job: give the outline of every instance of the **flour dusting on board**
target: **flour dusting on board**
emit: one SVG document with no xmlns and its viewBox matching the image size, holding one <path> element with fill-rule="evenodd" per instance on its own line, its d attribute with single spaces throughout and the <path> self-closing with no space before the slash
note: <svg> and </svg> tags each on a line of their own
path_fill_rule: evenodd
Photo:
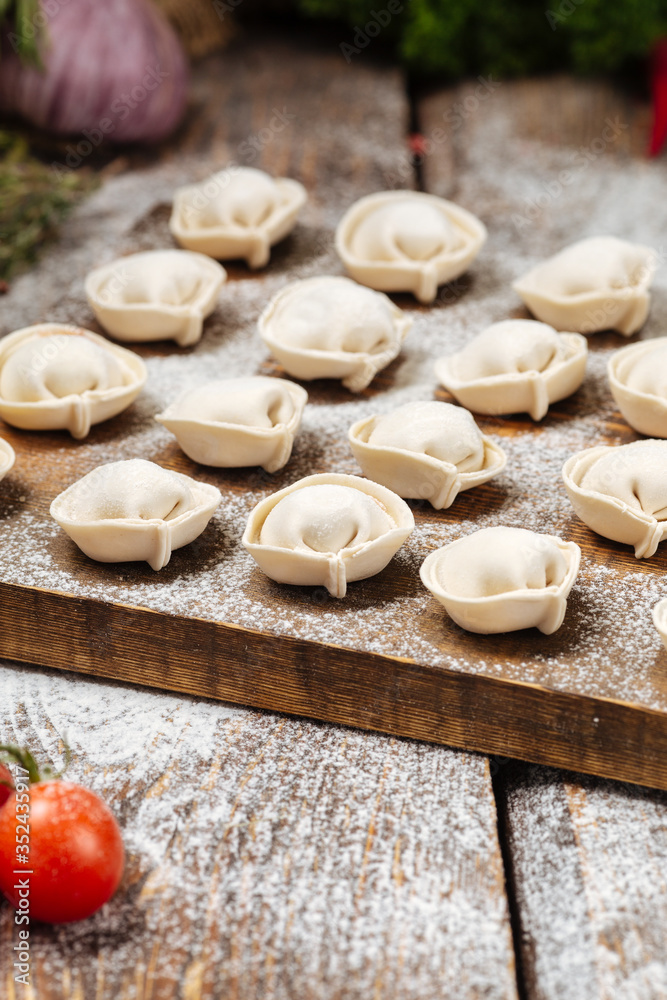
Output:
<svg viewBox="0 0 667 1000">
<path fill-rule="evenodd" d="M 380 577 L 351 585 L 344 601 L 327 600 L 319 591 L 276 586 L 265 581 L 239 542 L 251 508 L 263 497 L 304 476 L 325 471 L 360 473 L 347 445 L 347 429 L 356 420 L 418 399 L 445 398 L 432 372 L 435 358 L 459 350 L 488 324 L 524 312 L 508 283 L 562 243 L 557 227 L 547 240 L 543 225 L 517 230 L 510 219 L 521 198 L 521 183 L 510 172 L 490 175 L 479 161 L 478 205 L 464 182 L 459 197 L 464 205 L 483 214 L 490 238 L 469 276 L 443 291 L 433 308 L 419 308 L 408 295 L 396 299 L 415 319 L 400 357 L 358 398 L 334 382 L 306 384 L 312 393 L 290 463 L 272 478 L 256 470 L 211 470 L 189 463 L 154 416 L 184 391 L 217 377 L 281 373 L 260 340 L 255 324 L 270 295 L 313 265 L 316 273 L 342 273 L 332 247 L 333 212 L 322 235 L 321 218 L 311 207 L 287 248 L 276 248 L 270 267 L 258 278 L 235 266 L 197 348 L 187 352 L 170 347 L 146 357 L 149 374 L 146 390 L 132 409 L 79 444 L 58 437 L 53 452 L 64 487 L 99 464 L 133 456 L 162 462 L 221 488 L 224 500 L 205 533 L 157 575 L 135 564 L 106 566 L 84 563 L 43 509 L 21 499 L 34 485 L 52 499 L 47 470 L 40 484 L 21 479 L 21 434 L 10 435 L 17 449 L 16 467 L 3 488 L 4 517 L 0 523 L 0 577 L 5 581 L 233 624 L 245 628 L 397 656 L 468 672 L 480 671 L 595 695 L 605 695 L 665 709 L 667 701 L 652 678 L 665 656 L 650 617 L 651 606 L 667 593 L 664 550 L 645 564 L 634 564 L 630 551 L 596 537 L 571 596 L 563 630 L 531 641 L 531 655 L 519 662 L 502 651 L 512 648 L 512 639 L 472 640 L 452 625 L 418 581 L 418 568 L 429 551 L 465 533 L 495 524 L 525 527 L 573 538 L 594 538 L 576 519 L 561 483 L 561 465 L 575 451 L 601 443 L 616 444 L 637 438 L 618 417 L 606 381 L 606 364 L 612 349 L 627 342 L 618 335 L 593 336 L 586 382 L 573 398 L 555 406 L 540 425 L 522 417 L 518 432 L 506 433 L 502 419 L 479 419 L 480 427 L 505 449 L 509 458 L 504 474 L 491 483 L 460 495 L 449 510 L 436 513 L 424 504 L 414 504 L 418 527 Z M 95 328 L 82 292 L 86 269 L 123 252 L 170 245 L 165 211 L 146 200 L 146 183 L 122 178 L 110 181 L 85 209 L 92 216 L 122 202 L 126 228 L 116 222 L 103 243 L 91 237 L 89 255 L 51 253 L 41 267 L 48 280 L 21 279 L 9 297 L 5 329 L 41 320 L 48 303 L 34 305 L 32 291 L 35 283 L 52 289 L 48 316 Z M 567 236 L 570 241 L 592 233 L 613 233 L 661 248 L 661 224 L 653 207 L 667 196 L 667 183 L 657 167 L 631 164 L 620 167 L 604 164 L 607 188 L 588 201 L 585 216 L 571 215 L 588 189 L 588 178 L 564 192 L 557 210 L 580 220 Z M 656 278 L 652 311 L 642 336 L 659 336 L 667 326 L 667 278 L 662 268 Z M 155 197 L 164 197 L 178 175 L 174 167 L 155 177 Z M 506 213 L 484 217 L 484 210 L 502 192 Z M 602 438 L 603 421 L 612 418 L 612 431 Z M 300 245 L 311 248 L 311 256 L 297 253 Z"/>
</svg>

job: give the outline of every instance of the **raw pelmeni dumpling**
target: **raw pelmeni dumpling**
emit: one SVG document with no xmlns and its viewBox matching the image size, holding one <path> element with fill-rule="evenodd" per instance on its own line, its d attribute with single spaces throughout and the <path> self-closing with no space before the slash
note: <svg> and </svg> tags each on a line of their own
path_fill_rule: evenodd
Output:
<svg viewBox="0 0 667 1000">
<path fill-rule="evenodd" d="M 68 325 L 49 323 L 21 329 L 0 340 L 0 416 L 9 424 L 22 429 L 37 430 L 67 429 L 77 439 L 86 437 L 91 426 L 116 415 L 129 406 L 139 394 L 147 378 L 146 367 L 139 356 L 89 331 Z"/>
<path fill-rule="evenodd" d="M 271 246 L 285 237 L 294 227 L 299 210 L 306 201 L 306 190 L 299 182 L 286 178 L 273 178 L 261 170 L 233 165 L 198 184 L 178 189 L 175 194 L 170 229 L 177 242 L 184 247 L 222 260 L 244 258 L 250 268 L 264 267 L 269 259 Z"/>
<path fill-rule="evenodd" d="M 11 470 L 15 462 L 15 453 L 13 448 L 8 442 L 1 438 L 0 439 L 0 481 Z"/>
<path fill-rule="evenodd" d="M 555 632 L 562 624 L 566 608 L 566 601 L 577 575 L 581 553 L 579 546 L 552 536 L 520 528 L 498 526 L 478 530 L 430 553 L 420 569 L 421 581 L 444 607 L 452 619 L 463 628 L 476 633 L 500 633 L 534 626 L 547 635 Z"/>
<path fill-rule="evenodd" d="M 143 459 L 132 459 L 99 466 L 72 485 L 53 500 L 50 510 L 51 515 L 82 551 L 92 559 L 103 562 L 147 561 L 155 571 L 168 565 L 172 551 L 191 542 L 204 530 L 221 499 L 220 491 L 214 486 L 196 481 L 182 474 L 171 471 Z"/>
<path fill-rule="evenodd" d="M 295 282 L 282 289 L 267 306 L 259 320 L 259 329 L 263 340 L 288 373 L 304 380 L 323 378 L 341 379 L 344 386 L 354 392 L 360 391 L 368 385 L 378 371 L 385 367 L 399 354 L 403 339 L 413 322 L 386 296 L 363 287 L 344 277 L 316 277 Z"/>
<path fill-rule="evenodd" d="M 227 276 L 223 267 L 208 256 L 184 250 L 167 249 L 142 252 L 118 259 L 89 273 L 85 283 L 87 299 L 99 323 L 118 340 L 134 342 L 173 339 L 181 347 L 190 346 L 201 339 L 204 319 L 215 310 L 220 290 Z"/>
<path fill-rule="evenodd" d="M 600 446 L 584 450 L 572 456 L 563 466 L 563 478 L 568 495 L 577 515 L 598 534 L 613 540 L 634 546 L 637 559 L 654 555 L 660 542 L 667 536 L 667 441 L 648 439 L 617 447 Z"/>
<path fill-rule="evenodd" d="M 354 476 L 328 473 L 310 476 L 262 500 L 251 513 L 243 538 L 243 543 L 265 574 L 276 582 L 300 585 L 323 586 L 335 597 L 344 597 L 348 582 L 364 579 L 377 573 L 385 567 L 414 527 L 413 515 L 405 502 L 392 492 L 377 484 Z"/>
<path fill-rule="evenodd" d="M 627 423 L 641 433 L 658 438 L 667 438 L 667 339 L 661 338 L 656 340 L 641 341 L 614 352 L 608 364 L 608 374 L 612 394 Z"/>
<path fill-rule="evenodd" d="M 299 428 L 308 393 L 300 386 L 287 380 L 260 376 L 215 381 L 187 391 L 155 418 L 175 434 L 181 448 L 191 459 L 202 464 L 219 467 L 239 467 L 259 465 L 271 473 L 283 467 L 291 455 L 294 437 Z"/>
<path fill-rule="evenodd" d="M 527 411 L 534 420 L 541 420 L 548 411 L 549 404 L 571 395 L 582 383 L 585 373 L 587 354 L 587 341 L 578 333 L 558 333 L 548 324 L 527 320 L 513 319 L 492 324 L 478 335 L 458 353 L 439 359 L 435 365 L 436 375 L 443 386 L 465 407 L 479 413 L 497 415 Z"/>
<path fill-rule="evenodd" d="M 380 291 L 412 291 L 421 302 L 431 302 L 436 298 L 438 285 L 453 280 L 467 270 L 486 240 L 486 229 L 479 219 L 455 204 L 435 196 L 413 191 L 388 191 L 360 198 L 347 212 L 336 229 L 336 248 L 351 278 Z"/>
<path fill-rule="evenodd" d="M 506 457 L 502 449 L 481 433 L 470 413 L 461 407 L 438 401 L 420 401 L 403 405 L 391 413 L 362 419 L 350 428 L 349 439 L 352 450 L 366 477 L 384 485 L 402 497 L 428 499 L 435 509 L 448 508 L 459 493 L 489 480 L 505 467 Z"/>
<path fill-rule="evenodd" d="M 584 239 L 571 245 L 529 271 L 513 284 L 514 289 L 537 318 L 559 329 L 589 334 L 600 330 L 613 329 L 627 336 L 639 330 L 647 318 L 650 301 L 649 289 L 658 260 L 656 250 L 609 236 L 600 236 Z"/>
</svg>

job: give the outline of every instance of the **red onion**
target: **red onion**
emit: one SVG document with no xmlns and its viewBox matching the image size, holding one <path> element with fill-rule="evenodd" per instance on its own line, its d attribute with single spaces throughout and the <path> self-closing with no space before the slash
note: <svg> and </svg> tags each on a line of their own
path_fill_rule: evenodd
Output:
<svg viewBox="0 0 667 1000">
<path fill-rule="evenodd" d="M 159 140 L 171 132 L 182 118 L 187 98 L 187 60 L 176 34 L 162 13 L 148 0 L 41 0 L 41 13 L 34 19 L 45 26 L 41 55 L 45 70 L 23 65 L 11 45 L 11 31 L 4 31 L 0 61 L 0 109 L 21 115 L 34 124 L 59 133 L 83 133 L 94 146 L 106 138 L 118 142 Z"/>
</svg>

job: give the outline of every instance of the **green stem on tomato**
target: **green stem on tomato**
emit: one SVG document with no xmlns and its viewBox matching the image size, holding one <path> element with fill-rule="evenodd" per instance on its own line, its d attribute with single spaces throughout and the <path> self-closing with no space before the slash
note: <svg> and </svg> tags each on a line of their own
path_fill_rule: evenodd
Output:
<svg viewBox="0 0 667 1000">
<path fill-rule="evenodd" d="M 30 784 L 53 780 L 60 778 L 69 765 L 71 758 L 71 750 L 66 740 L 62 739 L 65 750 L 65 765 L 61 771 L 56 771 L 49 765 L 45 765 L 40 769 L 33 755 L 28 749 L 9 744 L 0 746 L 0 751 L 6 762 L 13 762 L 27 771 Z"/>
</svg>

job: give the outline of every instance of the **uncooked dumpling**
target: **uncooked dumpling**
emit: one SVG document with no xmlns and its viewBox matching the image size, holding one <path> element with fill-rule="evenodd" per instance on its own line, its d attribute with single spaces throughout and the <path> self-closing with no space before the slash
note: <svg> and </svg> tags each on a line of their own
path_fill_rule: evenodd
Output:
<svg viewBox="0 0 667 1000">
<path fill-rule="evenodd" d="M 87 330 L 61 324 L 48 323 L 22 329 L 0 340 L 0 415 L 7 423 L 23 429 L 38 430 L 68 429 L 74 438 L 86 438 L 91 426 L 116 415 L 130 405 L 141 391 L 147 376 L 145 365 L 137 355 Z"/>
<path fill-rule="evenodd" d="M 99 323 L 116 338 L 123 341 L 151 341 L 161 339 L 173 339 L 181 346 L 191 346 L 201 338 L 204 319 L 215 309 L 220 289 L 226 278 L 226 273 L 220 264 L 204 254 L 168 249 L 143 252 L 120 258 L 89 273 L 85 285 L 88 301 Z"/>
<path fill-rule="evenodd" d="M 649 289 L 658 259 L 656 250 L 610 236 L 597 236 L 578 241 L 532 269 L 515 282 L 513 287 L 536 317 L 559 329 L 589 334 L 597 330 L 614 329 L 628 336 L 640 329 L 647 317 L 650 302 Z"/>
<path fill-rule="evenodd" d="M 242 541 L 265 574 L 277 582 L 326 587 L 333 596 L 344 598 L 348 582 L 372 576 L 384 568 L 414 527 L 414 519 L 408 506 L 397 496 L 382 486 L 354 476 L 327 473 L 308 477 L 261 501 L 251 514 Z"/>
<path fill-rule="evenodd" d="M 421 577 L 424 584 L 444 607 L 455 622 L 467 630 L 480 633 L 506 632 L 534 626 L 546 634 L 556 631 L 562 623 L 566 608 L 566 601 L 577 574 L 581 553 L 576 543 L 567 543 L 556 537 L 519 528 L 498 526 L 478 530 L 431 553 L 421 566 Z"/>
<path fill-rule="evenodd" d="M 344 277 L 318 277 L 295 282 L 282 289 L 263 312 L 259 322 L 259 329 L 263 340 L 288 373 L 300 379 L 332 378 L 341 379 L 344 386 L 352 391 L 360 391 L 368 385 L 378 371 L 385 367 L 397 356 L 412 321 L 384 295 L 367 289 Z"/>
<path fill-rule="evenodd" d="M 529 320 L 513 319 L 493 324 L 480 333 L 458 353 L 439 359 L 435 366 L 436 374 L 442 385 L 463 405 L 476 412 L 495 415 L 527 411 L 536 421 L 542 419 L 548 411 L 549 404 L 570 395 L 579 387 L 584 378 L 587 355 L 587 341 L 578 333 L 558 333 L 549 325 Z"/>
<path fill-rule="evenodd" d="M 667 342 L 663 337 L 655 340 L 642 341 L 614 352 L 608 364 L 608 374 L 612 394 L 628 424 L 641 433 L 657 438 L 667 438 Z"/>
<path fill-rule="evenodd" d="M 8 442 L 1 438 L 0 439 L 0 481 L 11 470 L 15 462 L 15 453 L 13 448 Z"/>
<path fill-rule="evenodd" d="M 659 633 L 664 646 L 667 650 L 667 598 L 664 598 L 654 605 L 652 611 L 653 622 L 656 628 Z"/>
<path fill-rule="evenodd" d="M 368 478 L 381 483 L 402 497 L 427 499 L 437 509 L 449 507 L 460 491 L 471 488 L 489 480 L 504 468 L 506 458 L 502 449 L 481 433 L 470 413 L 461 407 L 438 401 L 419 401 L 406 404 L 391 413 L 362 419 L 350 428 L 349 439 L 352 450 L 364 473 Z"/>
<path fill-rule="evenodd" d="M 217 467 L 239 467 L 260 465 L 268 472 L 274 472 L 283 467 L 289 459 L 308 395 L 303 388 L 290 381 L 262 376 L 255 376 L 214 381 L 187 391 L 155 418 L 174 433 L 183 451 L 196 462 Z"/>
<path fill-rule="evenodd" d="M 456 278 L 467 269 L 479 252 L 486 238 L 486 228 L 475 216 L 451 202 L 435 196 L 413 191 L 388 191 L 364 197 L 351 207 L 340 222 L 336 232 L 336 249 L 351 277 L 364 284 L 381 291 L 412 291 L 421 302 L 431 302 L 436 298 L 438 285 Z"/>
<path fill-rule="evenodd" d="M 648 439 L 617 447 L 601 446 L 584 450 L 572 456 L 563 466 L 563 478 L 569 497 L 578 516 L 597 533 L 612 540 L 634 545 L 636 558 L 651 557 L 667 533 L 667 441 Z"/>
<path fill-rule="evenodd" d="M 199 184 L 181 188 L 176 192 L 170 224 L 171 232 L 180 244 L 190 250 L 201 252 L 218 259 L 244 258 L 251 268 L 263 267 L 269 260 L 271 246 L 287 235 L 294 227 L 299 210 L 306 201 L 306 190 L 299 182 L 285 178 L 273 178 L 264 172 L 253 168 L 231 166 Z"/>
<path fill-rule="evenodd" d="M 221 495 L 216 487 L 195 480 L 142 459 L 132 459 L 98 466 L 54 499 L 50 509 L 51 515 L 87 556 L 102 562 L 147 561 L 155 571 L 167 565 L 172 551 L 190 542 L 203 531 L 220 501 Z"/>
</svg>

